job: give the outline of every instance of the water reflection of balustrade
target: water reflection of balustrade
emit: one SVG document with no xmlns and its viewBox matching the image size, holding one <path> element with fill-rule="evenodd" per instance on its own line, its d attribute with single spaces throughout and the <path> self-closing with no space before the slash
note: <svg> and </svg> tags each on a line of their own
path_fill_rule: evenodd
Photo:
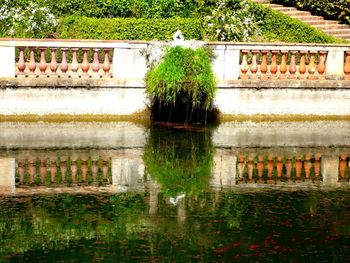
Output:
<svg viewBox="0 0 350 263">
<path fill-rule="evenodd" d="M 240 65 L 241 79 L 278 79 L 308 79 L 312 80 L 317 79 L 325 79 L 326 61 L 328 52 L 323 50 L 322 51 L 312 50 L 261 50 L 253 49 L 251 50 L 241 50 L 241 57 L 242 57 Z"/>
<path fill-rule="evenodd" d="M 111 70 L 111 64 L 110 62 L 112 50 L 111 48 L 70 48 L 61 47 L 61 48 L 42 46 L 43 47 L 30 47 L 20 46 L 18 49 L 19 55 L 16 70 L 17 77 L 23 76 L 30 77 L 30 76 L 41 77 L 53 77 L 57 76 L 62 77 L 90 77 L 95 78 L 108 77 L 112 77 Z"/>
<path fill-rule="evenodd" d="M 16 165 L 16 184 L 21 185 L 73 185 L 77 184 L 96 185 L 105 185 L 111 183 L 111 161 L 104 159 L 77 159 L 60 157 L 62 158 L 38 159 L 29 159 L 17 160 Z"/>
<path fill-rule="evenodd" d="M 237 183 L 245 181 L 252 182 L 256 181 L 261 182 L 288 181 L 296 181 L 300 180 L 307 181 L 307 180 L 318 181 L 322 180 L 321 169 L 321 159 L 320 155 L 315 155 L 313 156 L 309 155 L 292 157 L 276 156 L 271 155 L 267 156 L 260 155 L 256 156 L 246 156 L 240 155 L 237 164 Z"/>
<path fill-rule="evenodd" d="M 339 161 L 339 181 L 348 181 L 350 178 L 350 160 L 349 156 L 343 154 L 343 155 L 340 156 Z"/>
</svg>

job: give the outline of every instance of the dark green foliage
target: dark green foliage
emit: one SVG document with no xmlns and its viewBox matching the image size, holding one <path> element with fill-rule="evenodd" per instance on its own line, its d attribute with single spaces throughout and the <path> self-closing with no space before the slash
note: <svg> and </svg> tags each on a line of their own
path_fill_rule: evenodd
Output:
<svg viewBox="0 0 350 263">
<path fill-rule="evenodd" d="M 298 20 L 259 4 L 251 3 L 251 9 L 257 18 L 263 22 L 260 26 L 263 33 L 263 39 L 270 41 L 294 42 L 309 43 L 332 43 L 341 42 L 341 41 L 322 32 Z"/>
<path fill-rule="evenodd" d="M 216 90 L 217 89 L 214 74 L 211 67 L 211 63 L 209 51 L 203 48 L 194 49 L 177 46 L 167 50 L 165 55 L 160 64 L 150 70 L 146 77 L 146 92 L 150 98 L 152 110 L 152 115 L 156 120 L 158 112 L 165 113 L 160 119 L 165 121 L 198 122 L 205 121 L 205 116 L 200 117 L 202 111 L 204 116 L 206 112 L 211 109 Z M 171 118 L 173 113 L 176 117 L 174 120 Z M 195 115 L 193 120 L 191 117 Z"/>
<path fill-rule="evenodd" d="M 294 6 L 304 10 L 307 10 L 314 14 L 323 16 L 327 18 L 332 19 L 340 20 L 343 22 L 350 24 L 350 0 L 272 0 L 271 2 L 290 6 Z"/>
<path fill-rule="evenodd" d="M 57 31 L 57 36 L 60 38 L 87 39 L 115 39 L 126 40 L 151 40 L 155 39 L 162 40 L 171 39 L 176 30 L 180 29 L 186 39 L 203 39 L 204 35 L 204 31 L 202 23 L 199 19 L 186 19 L 182 18 L 160 19 L 144 19 L 128 18 L 124 19 L 120 18 L 110 19 L 103 19 L 71 16 L 60 19 L 60 25 Z"/>
<path fill-rule="evenodd" d="M 92 17 L 106 17 L 110 18 L 115 17 L 155 18 L 186 17 L 199 17 L 204 13 L 208 13 L 216 4 L 216 0 L 17 0 L 15 1 L 11 1 L 10 5 L 16 7 L 26 7 L 30 1 L 36 2 L 43 6 L 49 7 L 55 15 L 59 17 L 73 15 Z M 4 3 L 4 0 L 0 0 L 0 5 Z"/>
</svg>

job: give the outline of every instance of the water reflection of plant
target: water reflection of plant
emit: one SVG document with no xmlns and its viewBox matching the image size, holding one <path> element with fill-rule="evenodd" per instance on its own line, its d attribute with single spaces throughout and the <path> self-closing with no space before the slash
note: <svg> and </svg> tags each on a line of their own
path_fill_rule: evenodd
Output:
<svg viewBox="0 0 350 263">
<path fill-rule="evenodd" d="M 205 132 L 176 130 L 167 128 L 151 128 L 149 138 L 144 150 L 143 158 L 145 163 L 146 170 L 150 176 L 156 180 L 162 187 L 163 192 L 169 196 L 175 196 L 182 192 L 188 195 L 196 195 L 206 189 L 209 184 L 209 179 L 212 173 L 214 149 L 209 132 Z"/>
</svg>

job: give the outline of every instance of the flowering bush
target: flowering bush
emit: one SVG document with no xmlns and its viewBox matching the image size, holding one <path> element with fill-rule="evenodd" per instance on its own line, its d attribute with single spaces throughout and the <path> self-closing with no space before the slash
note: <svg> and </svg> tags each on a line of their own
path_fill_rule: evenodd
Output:
<svg viewBox="0 0 350 263">
<path fill-rule="evenodd" d="M 1 31 L 6 33 L 8 36 L 25 37 L 32 37 L 41 38 L 51 36 L 54 30 L 58 23 L 54 15 L 50 12 L 49 8 L 45 7 L 40 7 L 36 2 L 30 2 L 27 8 L 15 7 L 11 7 L 10 0 L 5 0 L 4 4 L 0 9 L 0 15 Z"/>
<path fill-rule="evenodd" d="M 211 15 L 205 17 L 205 20 L 208 26 L 208 38 L 212 40 L 227 41 L 249 41 L 256 37 L 261 35 L 262 33 L 259 27 L 261 21 L 257 21 L 254 15 L 250 10 L 250 6 L 248 2 L 244 0 L 240 1 L 235 1 L 235 4 L 233 6 L 230 0 L 219 0 L 217 8 L 213 10 Z"/>
</svg>

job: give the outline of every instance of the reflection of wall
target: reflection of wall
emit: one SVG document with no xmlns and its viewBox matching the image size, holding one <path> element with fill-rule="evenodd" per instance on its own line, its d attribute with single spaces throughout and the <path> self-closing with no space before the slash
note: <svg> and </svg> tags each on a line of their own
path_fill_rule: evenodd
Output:
<svg viewBox="0 0 350 263">
<path fill-rule="evenodd" d="M 15 159 L 9 158 L 3 158 L 5 159 L 0 159 L 0 194 L 13 193 L 15 192 Z"/>
<path fill-rule="evenodd" d="M 325 185 L 333 185 L 337 183 L 338 182 L 339 168 L 339 157 L 335 156 L 323 156 L 322 159 L 322 163 L 321 167 L 322 171 L 323 181 Z"/>
<path fill-rule="evenodd" d="M 103 123 L 93 122 L 82 122 L 76 123 L 72 122 L 64 123 L 0 123 L 0 146 L 8 148 L 21 148 L 29 149 L 34 148 L 53 147 L 62 148 L 66 147 L 71 148 L 94 147 L 98 148 L 135 147 L 143 147 L 147 137 L 146 127 L 142 125 L 136 124 L 129 122 L 107 122 Z"/>
<path fill-rule="evenodd" d="M 215 188 L 219 187 L 228 187 L 232 186 L 236 184 L 236 167 L 237 157 L 228 151 L 222 150 L 217 149 L 214 158 L 214 167 L 210 183 L 211 186 Z"/>
<path fill-rule="evenodd" d="M 313 122 L 255 122 L 225 122 L 219 125 L 213 134 L 213 144 L 217 147 L 246 147 L 250 146 L 271 147 L 310 147 L 321 146 L 325 147 L 334 146 L 342 146 L 340 147 L 350 146 L 350 136 L 349 132 L 350 128 L 350 122 L 320 121 Z"/>
<path fill-rule="evenodd" d="M 144 188 L 143 184 L 144 180 L 144 175 L 145 169 L 142 157 L 143 151 L 141 150 L 136 150 L 125 150 L 121 156 L 112 159 L 112 182 L 113 186 L 117 187 L 118 190 L 123 191 L 131 190 L 131 189 L 135 190 L 139 190 Z"/>
</svg>

